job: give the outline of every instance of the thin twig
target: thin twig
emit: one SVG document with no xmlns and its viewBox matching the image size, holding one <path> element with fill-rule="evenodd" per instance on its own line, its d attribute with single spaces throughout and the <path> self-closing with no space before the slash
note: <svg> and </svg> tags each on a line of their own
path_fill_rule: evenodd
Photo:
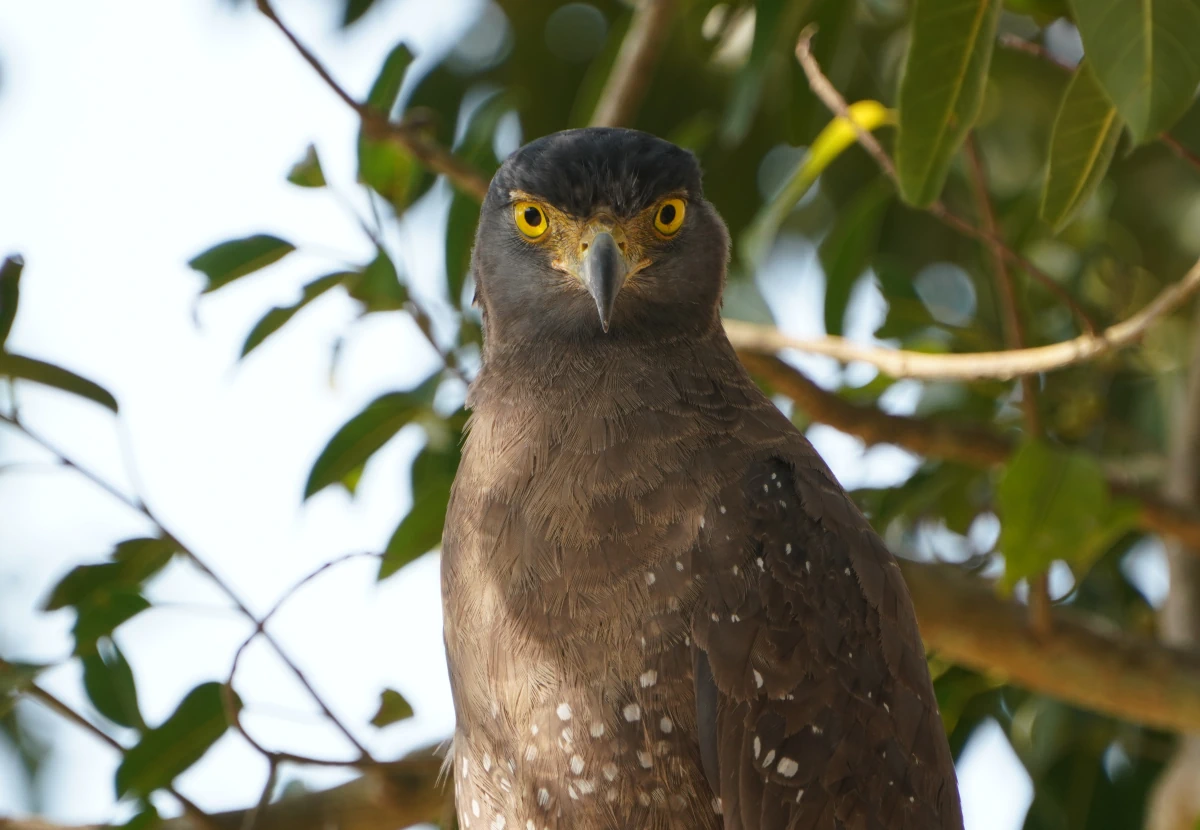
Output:
<svg viewBox="0 0 1200 830">
<path fill-rule="evenodd" d="M 1098 334 L 1085 334 L 1067 341 L 1019 350 L 957 354 L 935 354 L 868 346 L 835 336 L 813 339 L 790 337 L 774 327 L 727 319 L 724 324 L 731 343 L 739 350 L 771 352 L 787 349 L 828 356 L 843 362 L 865 362 L 896 378 L 973 380 L 984 379 L 1010 379 L 1065 368 L 1129 346 L 1138 341 L 1154 321 L 1172 312 L 1200 288 L 1200 263 L 1199 259 L 1179 281 L 1168 285 L 1149 303 L 1135 314 Z"/>
<path fill-rule="evenodd" d="M 222 688 L 222 700 L 228 719 L 238 733 L 257 751 L 264 756 L 273 764 L 288 762 L 302 765 L 363 768 L 364 764 L 360 761 L 352 760 L 348 761 L 324 759 L 268 749 L 258 742 L 245 728 L 241 721 L 240 712 L 235 702 L 234 681 L 241 659 L 245 651 L 259 635 L 266 636 L 266 625 L 288 600 L 307 584 L 334 567 L 348 561 L 367 557 L 380 558 L 381 554 L 373 552 L 352 552 L 325 563 L 309 573 L 289 588 L 257 623 L 255 630 L 243 641 L 235 652 L 228 676 Z M 374 763 L 366 756 L 368 763 Z"/>
<path fill-rule="evenodd" d="M 815 95 L 837 116 L 844 117 L 853 128 L 858 141 L 893 182 L 899 181 L 895 165 L 877 139 L 848 115 L 848 106 L 845 100 L 823 73 L 811 50 L 811 40 L 816 31 L 815 24 L 810 24 L 801 33 L 795 51 Z M 1083 308 L 1044 271 L 1010 248 L 993 234 L 973 225 L 952 212 L 940 201 L 936 201 L 925 210 L 949 227 L 963 235 L 989 245 L 998 246 L 1005 259 L 1023 270 L 1057 297 L 1079 320 L 1086 334 L 1095 334 L 1095 325 Z"/>
<path fill-rule="evenodd" d="M 988 244 L 996 286 L 999 295 L 1005 332 L 1005 346 L 1011 350 L 1025 349 L 1026 338 L 1013 284 L 999 242 Z M 967 138 L 965 148 L 978 217 L 985 232 L 997 240 L 1002 239 L 999 227 L 991 201 L 986 174 L 973 131 Z M 1050 634 L 1053 623 L 1051 599 L 1049 593 L 1048 570 L 1030 576 L 1028 602 L 1030 626 L 1035 635 L 1044 638 Z M 1019 377 L 1022 393 L 1022 408 L 1028 436 L 1040 439 L 1044 434 L 1039 408 L 1036 376 L 1026 374 Z"/>
<path fill-rule="evenodd" d="M 1041 44 L 1027 40 L 1009 32 L 999 35 L 998 44 L 1002 47 L 1030 55 L 1053 65 L 1066 72 L 1074 72 L 1078 66 L 1062 60 Z M 1171 150 L 1175 155 L 1200 172 L 1200 156 L 1187 148 L 1176 138 L 1168 132 L 1163 132 L 1157 137 L 1159 141 Z"/>
<path fill-rule="evenodd" d="M 451 184 L 466 194 L 482 201 L 488 190 L 489 180 L 479 171 L 427 136 L 423 130 L 423 124 L 390 121 L 388 113 L 380 113 L 354 98 L 338 83 L 315 55 L 299 39 L 280 18 L 268 0 L 257 0 L 258 8 L 282 33 L 331 90 L 357 113 L 368 137 L 393 141 L 405 149 L 425 167 L 446 177 Z"/>
<path fill-rule="evenodd" d="M 591 125 L 613 127 L 629 125 L 642 101 L 653 74 L 653 70 L 666 38 L 676 6 L 676 0 L 643 0 L 636 9 L 600 96 L 591 121 Z"/>
<path fill-rule="evenodd" d="M 206 562 L 168 530 L 140 496 L 125 493 L 98 474 L 76 462 L 49 439 L 32 430 L 21 419 L 0 413 L 0 422 L 8 423 L 57 458 L 64 465 L 72 469 L 123 504 L 149 521 L 163 538 L 172 545 L 223 592 L 241 614 L 253 623 L 257 632 L 261 634 L 306 690 L 323 713 L 359 752 L 364 760 L 374 762 L 368 751 L 332 711 L 312 685 L 304 673 L 270 633 L 262 629 L 262 624 L 236 592 L 208 566 Z"/>
</svg>

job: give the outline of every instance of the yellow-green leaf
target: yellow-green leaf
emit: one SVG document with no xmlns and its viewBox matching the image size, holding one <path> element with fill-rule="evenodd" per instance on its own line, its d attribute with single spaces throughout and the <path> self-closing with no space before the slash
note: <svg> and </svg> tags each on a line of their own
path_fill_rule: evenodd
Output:
<svg viewBox="0 0 1200 830">
<path fill-rule="evenodd" d="M 292 167 L 287 177 L 287 181 L 302 187 L 317 188 L 326 186 L 326 181 L 320 161 L 314 145 L 310 143 L 303 158 Z"/>
<path fill-rule="evenodd" d="M 1001 5 L 1000 0 L 915 0 L 912 18 L 912 35 L 899 92 L 899 125 L 896 149 L 896 163 L 901 194 L 907 202 L 925 207 L 937 200 L 948 174 L 952 159 L 977 117 L 981 107 Z"/>
<path fill-rule="evenodd" d="M 829 165 L 857 140 L 856 123 L 861 129 L 872 131 L 882 126 L 895 123 L 896 113 L 875 100 L 862 100 L 847 107 L 847 116 L 836 116 L 818 135 L 791 175 L 777 193 L 762 209 L 744 236 L 742 249 L 744 262 L 751 271 L 762 262 L 786 217 Z"/>
<path fill-rule="evenodd" d="M 1077 69 L 1065 91 L 1053 126 L 1047 171 L 1040 208 L 1040 216 L 1057 230 L 1065 226 L 1102 180 L 1112 160 L 1123 126 L 1120 116 L 1097 82 L 1090 61 L 1084 61 Z"/>
<path fill-rule="evenodd" d="M 1076 21 L 1086 54 L 1093 66 L 1098 81 L 1139 143 L 1151 140 L 1173 124 L 1188 108 L 1200 83 L 1200 4 L 1193 0 L 1072 0 Z"/>
<path fill-rule="evenodd" d="M 414 713 L 410 704 L 400 693 L 392 689 L 383 689 L 378 710 L 371 720 L 372 725 L 380 728 L 411 718 Z"/>
<path fill-rule="evenodd" d="M 243 345 L 241 354 L 243 358 L 288 322 L 303 308 L 317 298 L 349 277 L 357 277 L 349 272 L 337 272 L 317 279 L 304 286 L 301 298 L 292 305 L 272 308 L 261 318 L 248 335 Z"/>
<path fill-rule="evenodd" d="M 1005 558 L 1004 586 L 1010 588 L 1020 579 L 1043 571 L 1057 558 L 1085 568 L 1136 524 L 1138 512 L 1137 503 L 1112 497 L 1102 467 L 1092 455 L 1040 442 L 1030 442 L 1021 447 L 1004 470 L 997 488 L 996 503 L 1001 522 L 999 546 Z"/>
</svg>

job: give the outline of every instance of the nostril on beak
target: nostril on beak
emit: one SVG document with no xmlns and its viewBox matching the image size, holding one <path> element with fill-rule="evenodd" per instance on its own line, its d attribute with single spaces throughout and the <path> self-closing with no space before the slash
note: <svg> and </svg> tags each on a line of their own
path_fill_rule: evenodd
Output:
<svg viewBox="0 0 1200 830">
<path fill-rule="evenodd" d="M 581 251 L 586 251 L 590 244 L 585 242 L 581 244 Z"/>
<path fill-rule="evenodd" d="M 622 241 L 618 243 L 618 246 L 622 253 L 624 253 L 626 249 L 626 242 Z"/>
</svg>

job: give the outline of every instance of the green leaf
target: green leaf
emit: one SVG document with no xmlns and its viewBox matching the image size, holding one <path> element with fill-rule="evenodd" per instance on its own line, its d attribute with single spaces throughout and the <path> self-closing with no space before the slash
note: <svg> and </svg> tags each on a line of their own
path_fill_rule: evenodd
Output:
<svg viewBox="0 0 1200 830">
<path fill-rule="evenodd" d="M 376 713 L 370 721 L 373 725 L 380 728 L 411 718 L 414 714 L 411 706 L 405 698 L 398 692 L 389 688 L 382 690 L 380 704 Z"/>
<path fill-rule="evenodd" d="M 405 75 L 413 60 L 413 54 L 404 43 L 400 43 L 389 52 L 371 88 L 366 101 L 367 105 L 385 117 L 389 116 L 397 101 Z"/>
<path fill-rule="evenodd" d="M 19 280 L 24 267 L 23 258 L 18 255 L 6 257 L 0 265 L 0 350 L 3 348 L 14 322 L 19 300 Z"/>
<path fill-rule="evenodd" d="M 463 289 L 470 266 L 471 255 L 480 212 L 479 204 L 473 199 L 455 190 L 452 196 L 447 219 L 445 263 L 448 296 L 453 306 L 461 308 L 463 305 Z"/>
<path fill-rule="evenodd" d="M 396 573 L 405 566 L 439 545 L 441 541 L 450 493 L 460 458 L 458 435 L 441 447 L 434 447 L 431 443 L 424 448 L 414 461 L 411 473 L 412 481 L 413 503 L 408 513 L 402 520 L 388 543 L 381 561 L 378 579 L 382 580 Z"/>
<path fill-rule="evenodd" d="M 436 374 L 411 391 L 388 393 L 376 399 L 335 433 L 314 463 L 305 486 L 304 498 L 307 499 L 326 487 L 339 483 L 364 465 L 368 459 L 404 427 L 422 414 L 430 411 L 434 394 L 440 381 L 440 374 Z"/>
<path fill-rule="evenodd" d="M 204 274 L 209 280 L 202 292 L 210 293 L 240 278 L 274 263 L 295 250 L 295 246 L 284 240 L 268 234 L 259 234 L 221 243 L 196 256 L 188 263 L 191 268 Z"/>
<path fill-rule="evenodd" d="M 145 733 L 137 744 L 128 750 L 116 773 L 116 793 L 119 798 L 128 795 L 147 797 L 156 790 L 170 785 L 174 779 L 195 764 L 224 733 L 230 725 L 224 705 L 222 685 L 216 682 L 208 682 L 193 689 L 163 724 Z M 242 703 L 233 695 L 234 711 L 240 710 Z"/>
<path fill-rule="evenodd" d="M 344 282 L 351 297 L 364 304 L 366 313 L 402 309 L 409 298 L 407 289 L 401 284 L 397 270 L 391 259 L 385 251 L 378 248 L 376 258 L 361 271 L 345 275 Z"/>
<path fill-rule="evenodd" d="M 1100 463 L 1088 454 L 1038 442 L 1031 442 L 1022 446 L 1006 467 L 998 483 L 996 503 L 1001 520 L 1000 547 L 1007 561 L 1002 584 L 1009 589 L 1020 579 L 1044 571 L 1056 558 L 1086 568 L 1121 536 L 1135 525 L 1139 508 L 1131 501 L 1112 498 Z"/>
<path fill-rule="evenodd" d="M 98 711 L 112 722 L 131 729 L 143 730 L 146 726 L 139 709 L 136 686 L 131 668 L 117 645 L 109 637 L 99 638 L 96 650 L 83 656 L 83 683 L 89 698 Z"/>
<path fill-rule="evenodd" d="M 883 180 L 868 187 L 837 215 L 833 228 L 821 244 L 819 254 L 826 280 L 825 301 L 825 326 L 828 334 L 841 336 L 847 306 L 854 286 L 868 266 L 875 251 L 881 225 L 891 199 L 891 187 Z"/>
<path fill-rule="evenodd" d="M 0 353 L 0 377 L 8 377 L 37 383 L 64 391 L 100 404 L 114 412 L 118 412 L 118 404 L 112 394 L 97 384 L 61 367 L 38 360 L 10 353 Z"/>
<path fill-rule="evenodd" d="M 241 356 L 243 358 L 281 328 L 304 307 L 329 290 L 349 279 L 357 278 L 357 275 L 347 272 L 337 272 L 319 278 L 303 286 L 301 299 L 289 306 L 277 306 L 268 311 L 258 322 L 248 335 L 242 347 Z"/>
<path fill-rule="evenodd" d="M 356 22 L 369 11 L 373 5 L 375 0 L 345 0 L 342 22 L 342 27 L 347 27 Z"/>
<path fill-rule="evenodd" d="M 82 605 L 107 592 L 125 588 L 136 588 L 167 565 L 178 549 L 172 542 L 159 538 L 133 538 L 117 544 L 109 562 L 76 566 L 57 583 L 43 607 L 47 611 Z"/>
<path fill-rule="evenodd" d="M 977 117 L 981 107 L 1001 5 L 1000 0 L 916 0 L 912 17 L 912 35 L 899 92 L 899 128 L 896 150 L 896 164 L 902 198 L 917 206 L 925 207 L 937 200 L 947 177 L 952 159 Z"/>
<path fill-rule="evenodd" d="M 427 182 L 432 182 L 433 178 L 417 160 L 402 146 L 394 141 L 372 139 L 361 133 L 358 144 L 358 181 L 369 186 L 383 197 L 400 214 L 424 191 Z"/>
<path fill-rule="evenodd" d="M 1115 107 L 1110 102 L 1096 80 L 1090 61 L 1084 60 L 1076 70 L 1064 93 L 1053 127 L 1046 178 L 1044 184 L 1040 209 L 1041 218 L 1059 231 L 1069 223 L 1076 212 L 1094 192 L 1105 176 L 1120 138 L 1123 123 Z"/>
<path fill-rule="evenodd" d="M 1188 108 L 1200 83 L 1200 56 L 1195 49 L 1200 37 L 1200 5 L 1194 0 L 1072 0 L 1076 21 L 1086 54 L 1092 64 L 1099 82 L 1139 143 L 1152 140 L 1176 122 Z"/>
<path fill-rule="evenodd" d="M 111 558 L 120 568 L 120 577 L 129 584 L 140 584 L 154 576 L 166 566 L 178 551 L 178 547 L 173 541 L 161 538 L 148 537 L 127 539 L 117 544 Z"/>
<path fill-rule="evenodd" d="M 78 655 L 88 654 L 95 649 L 99 638 L 109 636 L 121 625 L 143 611 L 151 607 L 151 603 L 134 588 L 118 587 L 103 593 L 95 595 L 87 602 L 77 606 L 77 615 L 73 631 L 75 642 L 74 653 Z"/>
<path fill-rule="evenodd" d="M 287 177 L 288 181 L 301 187 L 314 188 L 320 188 L 326 186 L 326 181 L 315 146 L 309 143 L 303 158 L 292 167 Z"/>
<path fill-rule="evenodd" d="M 739 73 L 730 96 L 722 133 L 723 142 L 731 146 L 740 143 L 749 131 L 761 98 L 763 87 L 772 58 L 786 57 L 789 63 L 802 20 L 813 4 L 813 0 L 756 0 L 753 38 L 749 56 Z"/>
</svg>

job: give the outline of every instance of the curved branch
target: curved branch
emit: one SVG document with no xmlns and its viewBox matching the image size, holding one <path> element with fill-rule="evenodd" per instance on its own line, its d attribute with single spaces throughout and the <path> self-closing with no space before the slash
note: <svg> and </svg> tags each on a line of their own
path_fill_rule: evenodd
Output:
<svg viewBox="0 0 1200 830">
<path fill-rule="evenodd" d="M 644 96 L 653 73 L 653 68 L 665 40 L 676 5 L 676 0 L 642 0 L 635 12 L 599 99 L 591 121 L 591 126 L 627 126 L 632 120 Z"/>
<path fill-rule="evenodd" d="M 1024 270 L 1068 307 L 1079 320 L 1087 334 L 1094 334 L 1095 328 L 1089 316 L 1061 286 L 1042 270 L 1013 250 L 989 230 L 977 227 L 953 213 L 939 199 L 925 209 L 941 222 L 959 233 L 991 246 L 1005 259 Z M 848 117 L 847 102 L 823 73 L 811 50 L 811 41 L 816 32 L 816 24 L 810 24 L 801 32 L 795 51 L 814 94 L 837 116 Z M 893 182 L 897 182 L 897 173 L 894 164 L 877 139 L 856 121 L 848 118 L 855 131 L 859 143 L 876 161 L 882 170 Z"/>
<path fill-rule="evenodd" d="M 449 150 L 429 138 L 414 125 L 393 122 L 350 95 L 334 78 L 312 51 L 308 49 L 279 17 L 268 0 L 257 0 L 258 9 L 280 30 L 301 56 L 314 70 L 334 93 L 359 115 L 366 133 L 373 138 L 393 141 L 405 149 L 421 164 L 430 170 L 445 176 L 450 183 L 464 193 L 480 201 L 485 197 L 489 186 L 489 179 L 473 166 L 452 154 Z"/>
<path fill-rule="evenodd" d="M 869 445 L 884 443 L 894 444 L 924 456 L 955 461 L 977 467 L 987 467 L 1005 462 L 1015 449 L 1015 440 L 988 428 L 955 424 L 946 421 L 888 414 L 873 407 L 852 403 L 817 386 L 792 367 L 773 356 L 742 350 L 738 355 L 752 374 L 766 381 L 778 392 L 791 399 L 813 419 L 859 438 Z M 1173 504 L 1157 494 L 1129 486 L 1119 472 L 1107 475 L 1112 494 L 1136 501 L 1139 506 L 1139 524 L 1142 529 L 1180 540 L 1193 549 L 1200 548 L 1200 512 Z"/>
<path fill-rule="evenodd" d="M 984 672 L 1002 675 L 1008 682 L 1085 708 L 1144 725 L 1175 731 L 1200 731 L 1200 654 L 1169 648 L 1146 638 L 1132 636 L 1061 607 L 1053 610 L 1053 627 L 1041 635 L 1029 629 L 1025 606 L 1000 599 L 986 581 L 971 577 L 951 566 L 901 562 L 901 568 L 913 598 L 925 646 L 953 662 Z"/>
<path fill-rule="evenodd" d="M 731 342 L 738 350 L 769 353 L 789 348 L 832 357 L 842 362 L 865 362 L 896 378 L 959 380 L 1009 379 L 1065 368 L 1129 346 L 1138 341 L 1154 321 L 1170 313 L 1200 288 L 1200 260 L 1178 282 L 1170 284 L 1136 314 L 1096 335 L 1085 334 L 1073 339 L 1049 345 L 1015 350 L 964 354 L 937 354 L 873 347 L 834 336 L 812 339 L 790 337 L 773 327 L 734 320 L 725 320 L 725 328 Z"/>
</svg>

